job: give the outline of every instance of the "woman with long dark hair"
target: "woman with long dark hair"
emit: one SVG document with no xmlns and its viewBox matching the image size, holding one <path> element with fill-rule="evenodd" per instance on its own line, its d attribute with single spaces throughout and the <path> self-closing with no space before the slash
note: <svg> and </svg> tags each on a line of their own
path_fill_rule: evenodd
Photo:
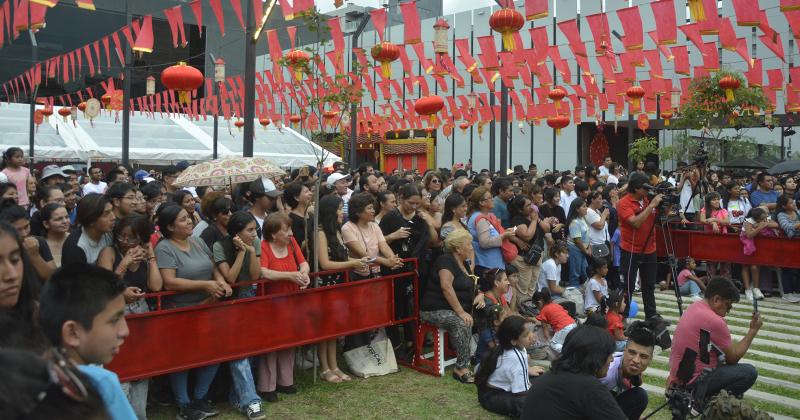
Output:
<svg viewBox="0 0 800 420">
<path fill-rule="evenodd" d="M 176 191 L 172 197 L 172 201 L 180 206 L 186 210 L 192 221 L 193 225 L 197 225 L 201 219 L 200 215 L 195 211 L 195 207 L 196 203 L 192 195 L 189 191 L 183 190 Z"/>
<path fill-rule="evenodd" d="M 0 220 L 4 221 L 15 227 L 22 241 L 24 248 L 23 248 L 29 259 L 29 261 L 37 276 L 41 282 L 46 281 L 55 270 L 56 266 L 47 243 L 43 238 L 31 235 L 30 228 L 30 223 L 27 210 L 20 206 L 15 204 L 10 204 L 0 210 Z"/>
<path fill-rule="evenodd" d="M 113 243 L 111 234 L 114 224 L 113 204 L 101 194 L 90 193 L 83 197 L 78 205 L 77 216 L 77 221 L 79 228 L 71 233 L 64 244 L 62 255 L 62 259 L 70 264 L 79 263 L 94 264 L 102 250 Z"/>
<path fill-rule="evenodd" d="M 608 331 L 595 326 L 583 325 L 573 329 L 567 336 L 560 357 L 552 363 L 551 370 L 533 382 L 528 392 L 520 418 L 567 419 L 605 419 L 622 420 L 627 418 L 609 391 L 598 379 L 606 376 L 616 346 Z"/>
<path fill-rule="evenodd" d="M 494 413 L 515 418 L 520 418 L 527 393 L 531 386 L 530 376 L 540 376 L 544 372 L 540 366 L 529 367 L 527 349 L 533 344 L 534 336 L 530 326 L 530 321 L 518 315 L 513 315 L 504 319 L 498 328 L 497 336 L 498 346 L 491 350 L 482 361 L 476 373 L 475 380 L 478 390 L 478 399 L 482 407 Z"/>
<path fill-rule="evenodd" d="M 0 328 L 0 347 L 13 346 L 29 348 L 38 351 L 44 350 L 47 346 L 46 341 L 40 332 L 35 317 L 40 285 L 26 253 L 22 241 L 15 227 L 5 222 L 0 222 L 0 314 L 5 317 Z"/>
<path fill-rule="evenodd" d="M 56 203 L 52 203 L 45 206 L 38 212 L 42 220 L 44 231 L 44 239 L 46 240 L 55 264 L 57 268 L 61 266 L 63 246 L 70 231 L 70 220 L 68 212 L 64 205 Z"/>
</svg>

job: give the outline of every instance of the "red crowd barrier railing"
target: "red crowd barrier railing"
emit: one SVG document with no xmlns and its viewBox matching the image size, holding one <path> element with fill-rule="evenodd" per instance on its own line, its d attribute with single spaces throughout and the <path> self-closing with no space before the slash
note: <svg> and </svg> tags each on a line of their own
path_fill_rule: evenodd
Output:
<svg viewBox="0 0 800 420">
<path fill-rule="evenodd" d="M 156 311 L 126 316 L 130 334 L 111 364 L 106 367 L 115 372 L 123 382 L 170 373 L 322 341 L 384 327 L 418 320 L 418 307 L 409 317 L 395 318 L 394 293 L 396 280 L 412 276 L 415 298 L 418 303 L 417 259 L 405 260 L 413 265 L 414 270 L 360 281 L 349 281 L 348 273 L 344 272 L 345 282 L 337 285 L 307 289 L 289 293 L 264 295 L 264 280 L 236 284 L 237 288 L 257 284 L 257 296 L 173 309 L 162 309 L 161 299 L 175 292 L 152 293 L 146 297 L 156 299 Z M 324 271 L 311 274 L 312 279 L 318 275 L 343 273 L 339 271 Z"/>
<path fill-rule="evenodd" d="M 675 252 L 675 256 L 679 258 L 690 256 L 697 260 L 789 268 L 800 268 L 800 239 L 783 237 L 755 237 L 756 253 L 747 256 L 743 252 L 743 245 L 739 237 L 739 233 L 716 233 L 699 230 L 687 230 L 685 225 L 678 223 L 671 223 L 668 229 L 656 228 L 656 237 L 657 255 L 661 257 L 667 257 L 667 249 L 664 240 L 671 241 L 671 250 Z"/>
</svg>

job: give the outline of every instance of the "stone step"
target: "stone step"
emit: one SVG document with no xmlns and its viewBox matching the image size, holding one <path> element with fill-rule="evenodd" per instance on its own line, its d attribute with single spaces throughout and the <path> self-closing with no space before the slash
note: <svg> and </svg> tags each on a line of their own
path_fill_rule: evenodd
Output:
<svg viewBox="0 0 800 420">
<path fill-rule="evenodd" d="M 755 339 L 753 340 L 753 344 L 774 347 L 782 349 L 800 353 L 800 344 L 795 344 L 769 340 L 764 338 L 761 338 L 757 335 Z M 741 340 L 744 336 L 737 334 L 731 334 L 732 340 Z M 674 334 L 675 329 L 675 325 L 670 325 L 669 330 L 671 334 Z"/>
<path fill-rule="evenodd" d="M 764 314 L 766 320 L 765 327 L 782 328 L 780 329 L 795 328 L 800 329 L 800 319 L 796 320 L 788 319 L 784 317 Z M 749 323 L 752 313 L 750 312 L 746 312 L 731 311 L 726 317 L 726 319 L 733 319 L 740 323 Z M 678 318 L 679 314 L 677 307 L 667 307 L 662 305 L 658 307 L 658 312 L 663 316 L 669 314 Z"/>
<path fill-rule="evenodd" d="M 766 392 L 754 391 L 750 390 L 745 393 L 745 397 L 793 407 L 792 405 L 784 404 L 777 400 L 787 400 L 800 406 L 800 402 L 797 401 L 790 398 L 781 397 L 777 395 L 767 394 Z M 655 395 L 662 397 L 664 396 L 664 388 L 656 385 L 646 384 L 642 384 L 642 388 L 649 393 Z M 774 420 L 786 420 L 793 419 L 793 417 L 784 416 L 780 414 L 768 413 Z M 650 372 L 649 368 L 646 372 Z M 650 415 L 650 412 L 645 413 Z M 664 410 L 668 410 L 666 407 Z"/>
<path fill-rule="evenodd" d="M 762 368 L 764 370 L 787 374 L 788 375 L 793 375 L 800 376 L 800 369 L 792 368 L 769 363 L 755 360 L 749 360 L 745 358 L 740 361 L 742 363 L 747 363 L 756 367 L 759 371 L 759 376 L 758 380 L 761 381 L 762 377 L 766 375 L 768 378 L 769 372 L 762 372 Z M 669 357 L 667 356 L 657 355 L 652 359 L 662 363 L 669 363 Z M 792 388 L 800 390 L 800 384 L 794 384 Z M 788 381 L 780 381 L 784 383 Z"/>
<path fill-rule="evenodd" d="M 771 314 L 780 315 L 792 319 L 796 319 L 800 315 L 798 312 L 800 305 L 793 309 L 791 307 L 787 309 L 782 308 L 778 308 L 773 305 L 768 305 L 762 304 L 763 301 L 759 301 L 759 311 L 763 314 Z M 733 311 L 735 312 L 748 313 L 746 314 L 752 313 L 752 302 L 743 299 L 734 305 Z M 677 309 L 677 304 L 674 295 L 660 295 L 656 294 L 656 301 L 657 305 L 666 303 Z M 692 301 L 688 298 L 683 300 L 684 311 Z M 637 303 L 641 301 L 641 295 L 636 296 Z"/>
<path fill-rule="evenodd" d="M 783 340 L 797 341 L 800 345 L 800 337 L 797 335 L 793 335 L 771 331 L 763 328 L 758 332 L 757 337 L 778 339 Z M 733 326 L 729 325 L 729 330 L 733 333 L 745 334 L 749 331 L 747 327 Z M 676 316 L 669 315 L 662 313 L 663 318 L 672 322 L 673 324 L 677 324 L 679 318 Z M 643 317 L 637 316 L 637 318 L 643 319 Z"/>
<path fill-rule="evenodd" d="M 780 297 L 769 297 L 759 301 L 759 306 L 763 306 L 781 310 L 793 311 L 800 307 L 800 304 L 795 304 L 788 302 L 784 300 Z M 655 294 L 656 298 L 667 296 L 675 300 L 674 292 L 665 292 L 657 291 Z M 742 296 L 742 302 L 744 302 L 744 295 L 740 295 Z"/>
<path fill-rule="evenodd" d="M 749 349 L 747 353 L 751 353 L 753 354 L 780 360 L 783 361 L 795 363 L 800 364 L 800 358 L 788 356 L 786 355 L 774 353 L 758 350 L 753 349 Z"/>
</svg>

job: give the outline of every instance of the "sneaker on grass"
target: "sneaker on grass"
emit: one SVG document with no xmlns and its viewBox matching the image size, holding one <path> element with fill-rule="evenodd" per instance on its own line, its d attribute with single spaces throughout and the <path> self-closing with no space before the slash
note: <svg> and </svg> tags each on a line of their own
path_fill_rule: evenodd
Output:
<svg viewBox="0 0 800 420">
<path fill-rule="evenodd" d="M 247 419 L 252 420 L 264 419 L 267 417 L 262 409 L 261 402 L 255 401 L 247 406 L 246 411 Z"/>
<path fill-rule="evenodd" d="M 208 416 L 202 412 L 189 406 L 181 407 L 176 417 L 177 420 L 205 420 Z"/>
<path fill-rule="evenodd" d="M 190 403 L 190 407 L 202 413 L 207 417 L 211 417 L 220 413 L 213 405 L 210 401 L 200 400 L 196 400 Z"/>
</svg>

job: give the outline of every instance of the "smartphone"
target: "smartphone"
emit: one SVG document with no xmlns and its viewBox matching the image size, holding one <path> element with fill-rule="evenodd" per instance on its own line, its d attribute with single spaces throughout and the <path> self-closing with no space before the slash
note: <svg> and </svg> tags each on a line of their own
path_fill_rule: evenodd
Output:
<svg viewBox="0 0 800 420">
<path fill-rule="evenodd" d="M 375 257 L 371 257 L 366 260 L 367 264 L 373 264 L 375 263 L 377 259 Z"/>
</svg>

